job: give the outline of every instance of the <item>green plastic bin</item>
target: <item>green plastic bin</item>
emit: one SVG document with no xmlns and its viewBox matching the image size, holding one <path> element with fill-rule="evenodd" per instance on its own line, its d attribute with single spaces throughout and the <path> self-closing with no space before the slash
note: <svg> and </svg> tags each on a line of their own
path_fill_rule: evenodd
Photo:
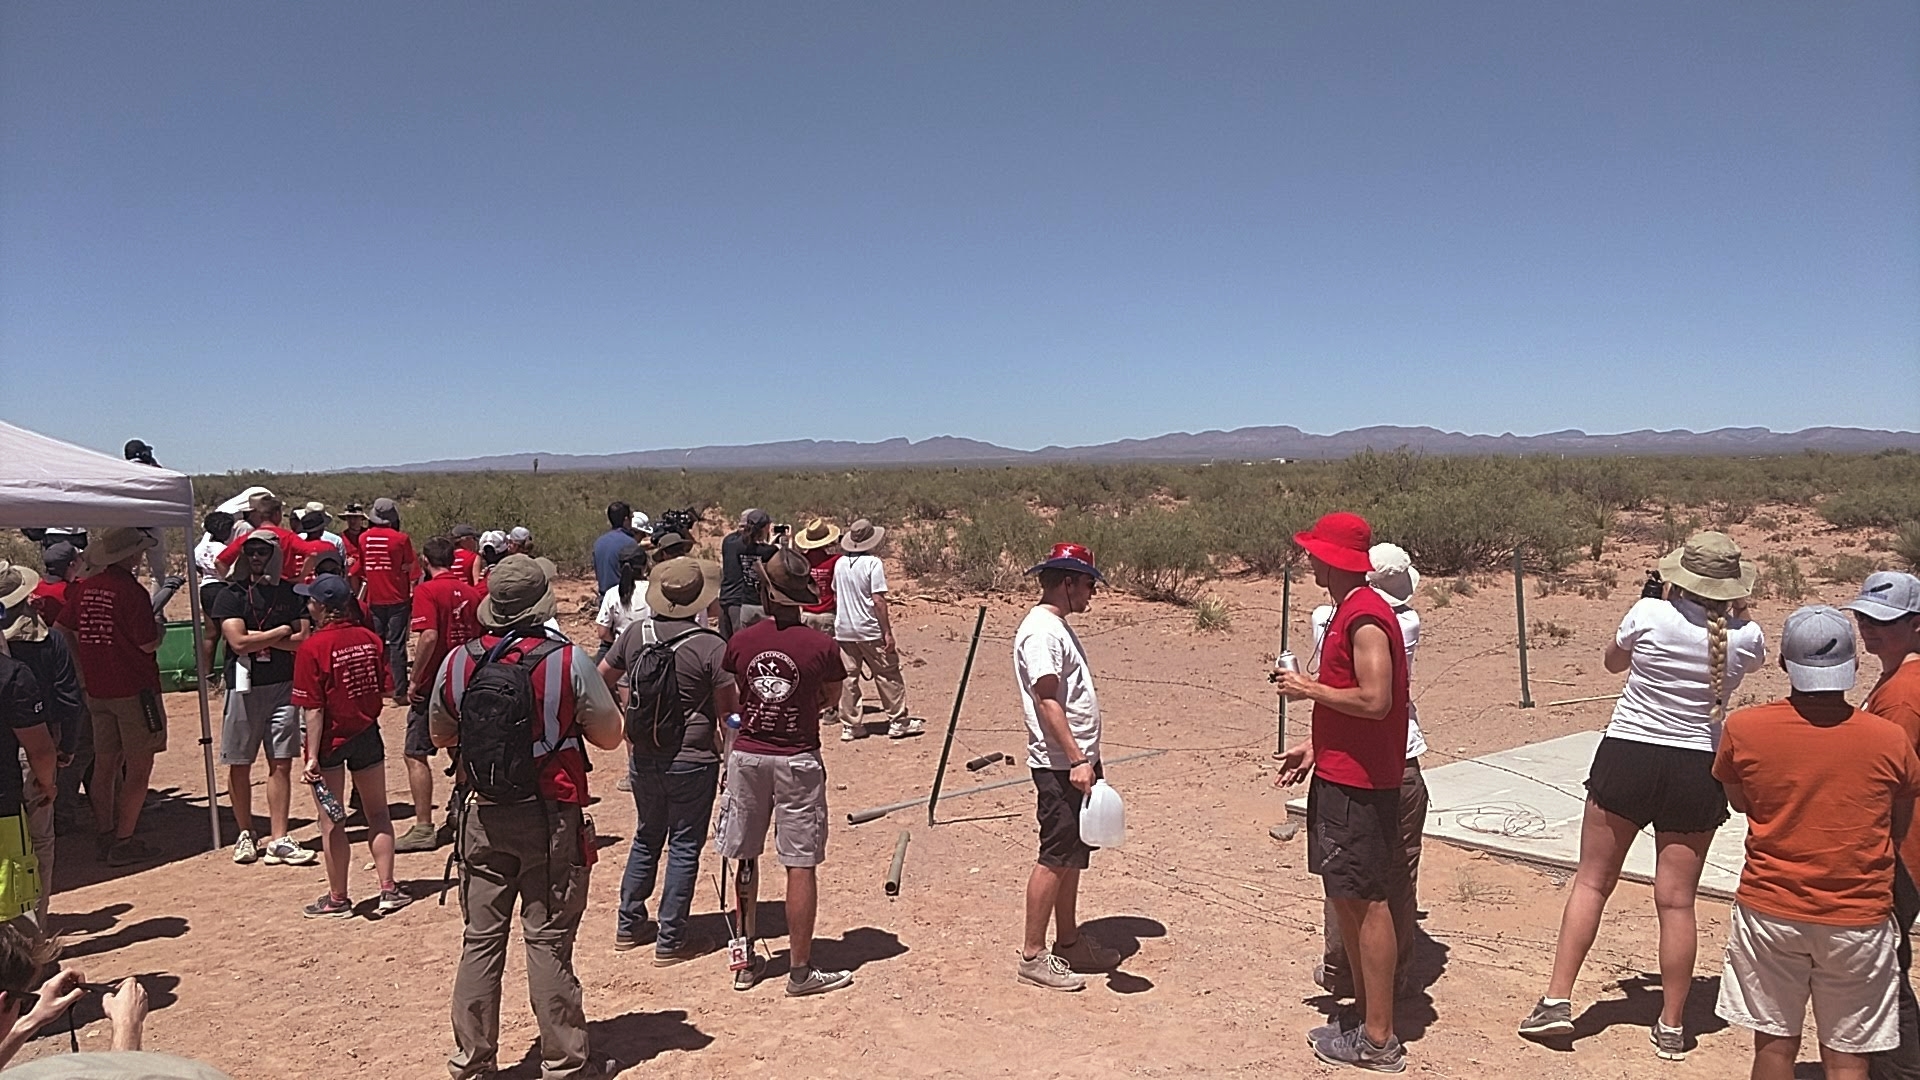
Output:
<svg viewBox="0 0 1920 1080">
<path fill-rule="evenodd" d="M 164 692 L 177 692 L 197 689 L 198 684 L 192 621 L 167 622 L 156 658 Z M 212 670 L 217 673 L 224 662 L 224 643 L 216 647 Z"/>
</svg>

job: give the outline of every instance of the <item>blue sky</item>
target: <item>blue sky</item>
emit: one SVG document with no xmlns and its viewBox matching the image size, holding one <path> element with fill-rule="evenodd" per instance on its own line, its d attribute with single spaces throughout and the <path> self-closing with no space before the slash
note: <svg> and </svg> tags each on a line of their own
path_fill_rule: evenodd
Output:
<svg viewBox="0 0 1920 1080">
<path fill-rule="evenodd" d="M 6 3 L 0 15 L 0 417 L 93 446 L 145 437 L 165 463 L 200 471 L 333 467 L 514 451 L 586 453 L 778 439 L 964 435 L 1022 448 L 1266 423 L 1323 432 L 1387 422 L 1482 432 L 1746 425 L 1920 427 L 1920 4 L 1503 4 L 201 4 Z"/>
</svg>

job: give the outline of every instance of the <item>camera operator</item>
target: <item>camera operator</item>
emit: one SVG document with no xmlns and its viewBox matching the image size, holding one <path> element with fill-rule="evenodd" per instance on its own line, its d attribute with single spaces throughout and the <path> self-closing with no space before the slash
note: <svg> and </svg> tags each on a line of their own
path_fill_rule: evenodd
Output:
<svg viewBox="0 0 1920 1080">
<path fill-rule="evenodd" d="M 727 535 L 722 544 L 722 584 L 720 600 L 723 615 L 720 633 L 729 638 L 741 629 L 765 617 L 765 609 L 759 602 L 759 592 L 762 579 L 761 564 L 778 550 L 769 540 L 772 529 L 771 516 L 764 510 L 752 507 L 742 514 L 735 530 Z"/>
</svg>

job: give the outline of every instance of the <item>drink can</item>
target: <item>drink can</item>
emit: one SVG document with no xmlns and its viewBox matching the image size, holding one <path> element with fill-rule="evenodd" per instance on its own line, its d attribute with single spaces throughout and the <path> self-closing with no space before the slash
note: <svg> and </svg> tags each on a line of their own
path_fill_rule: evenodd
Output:
<svg viewBox="0 0 1920 1080">
<path fill-rule="evenodd" d="M 1299 669 L 1297 658 L 1291 650 L 1281 652 L 1277 659 L 1277 667 L 1284 672 L 1298 673 Z"/>
</svg>

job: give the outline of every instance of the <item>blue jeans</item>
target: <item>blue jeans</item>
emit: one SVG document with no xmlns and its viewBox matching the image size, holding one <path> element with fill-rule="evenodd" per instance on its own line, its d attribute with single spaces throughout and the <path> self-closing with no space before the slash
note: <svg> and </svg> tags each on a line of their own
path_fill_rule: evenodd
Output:
<svg viewBox="0 0 1920 1080">
<path fill-rule="evenodd" d="M 657 952 L 681 947 L 698 877 L 701 848 L 706 839 L 719 776 L 717 764 L 682 764 L 660 759 L 630 758 L 630 776 L 637 821 L 622 884 L 616 930 L 619 935 L 636 936 L 647 917 L 646 899 L 652 894 L 663 850 L 667 856 L 667 873 L 659 904 Z"/>
</svg>

